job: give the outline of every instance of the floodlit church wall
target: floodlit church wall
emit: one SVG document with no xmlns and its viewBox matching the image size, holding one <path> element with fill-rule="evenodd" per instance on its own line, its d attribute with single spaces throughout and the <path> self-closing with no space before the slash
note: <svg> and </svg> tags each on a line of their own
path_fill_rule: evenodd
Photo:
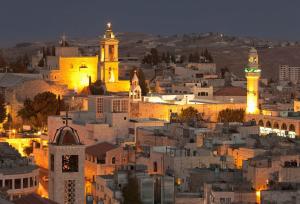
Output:
<svg viewBox="0 0 300 204">
<path fill-rule="evenodd" d="M 217 122 L 218 113 L 222 110 L 227 109 L 225 108 L 234 109 L 244 109 L 246 108 L 246 104 L 242 103 L 228 104 L 197 104 L 177 105 L 169 104 L 155 103 L 151 103 L 139 102 L 141 103 L 131 104 L 131 111 L 130 116 L 134 118 L 155 118 L 169 121 L 171 112 L 172 113 L 180 113 L 182 109 L 189 108 L 187 107 L 192 107 L 196 108 L 199 112 L 204 114 L 204 119 L 209 119 L 213 122 Z"/>
<path fill-rule="evenodd" d="M 51 72 L 51 79 L 53 79 L 58 82 L 58 83 L 67 85 L 69 89 L 72 89 L 79 92 L 80 91 L 85 87 L 89 85 L 89 77 L 91 80 L 91 82 L 95 82 L 97 80 L 98 64 L 98 56 L 94 56 L 90 57 L 60 57 L 59 60 L 59 71 L 53 72 Z"/>
</svg>

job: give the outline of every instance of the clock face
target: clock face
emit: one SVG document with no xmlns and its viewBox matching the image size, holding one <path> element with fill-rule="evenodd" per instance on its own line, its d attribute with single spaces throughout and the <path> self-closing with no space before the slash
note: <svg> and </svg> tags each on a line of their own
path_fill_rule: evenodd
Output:
<svg viewBox="0 0 300 204">
<path fill-rule="evenodd" d="M 255 57 L 249 57 L 249 62 L 252 63 L 256 63 L 257 62 L 257 58 Z"/>
</svg>

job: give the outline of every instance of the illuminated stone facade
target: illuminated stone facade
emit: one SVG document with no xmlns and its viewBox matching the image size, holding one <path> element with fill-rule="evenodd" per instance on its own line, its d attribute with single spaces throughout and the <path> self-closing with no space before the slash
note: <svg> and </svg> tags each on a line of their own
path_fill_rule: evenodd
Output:
<svg viewBox="0 0 300 204">
<path fill-rule="evenodd" d="M 55 52 L 58 54 L 65 53 L 69 53 L 71 54 L 59 56 L 58 65 L 58 69 L 51 69 L 50 74 L 46 78 L 59 84 L 67 85 L 69 89 L 74 90 L 79 93 L 80 92 L 91 83 L 100 80 L 104 83 L 107 91 L 110 92 L 129 92 L 130 86 L 130 82 L 127 80 L 119 80 L 119 71 L 118 48 L 119 41 L 116 39 L 114 34 L 111 28 L 111 24 L 108 22 L 105 33 L 103 37 L 100 41 L 100 59 L 97 55 L 95 56 L 79 56 L 74 52 L 69 52 L 70 47 L 56 47 L 60 50 Z M 99 59 L 101 63 L 97 63 Z M 74 53 L 74 56 L 70 55 Z"/>
<path fill-rule="evenodd" d="M 220 104 L 216 103 L 212 104 L 189 104 L 181 105 L 177 104 L 157 103 L 144 102 L 140 102 L 138 103 L 131 103 L 130 106 L 130 117 L 133 118 L 155 118 L 163 120 L 169 121 L 172 112 L 173 113 L 180 113 L 182 109 L 188 108 L 189 107 L 193 107 L 199 111 L 199 112 L 205 114 L 202 116 L 206 119 L 208 119 L 213 122 L 217 122 L 218 114 L 221 111 L 227 108 L 232 109 L 245 109 L 246 104 L 244 103 L 224 103 Z"/>
<path fill-rule="evenodd" d="M 94 83 L 97 79 L 98 67 L 98 56 L 94 56 L 90 57 L 60 57 L 59 60 L 59 70 L 52 70 L 50 74 L 50 80 L 53 81 L 58 82 L 56 83 L 67 85 L 69 90 L 70 89 L 79 92 L 85 87 L 89 85 L 90 82 Z"/>
<path fill-rule="evenodd" d="M 111 24 L 109 23 L 108 22 L 107 27 L 105 33 L 101 41 L 100 42 L 100 62 L 101 70 L 100 74 L 101 80 L 105 85 L 108 92 L 128 92 L 130 88 L 130 82 L 127 80 L 119 80 L 119 70 L 118 49 L 119 42 L 116 38 L 112 30 Z"/>
<path fill-rule="evenodd" d="M 247 105 L 246 112 L 249 114 L 257 114 L 259 113 L 258 102 L 259 94 L 258 90 L 259 86 L 259 80 L 261 71 L 259 68 L 258 57 L 257 50 L 253 48 L 249 51 L 248 66 L 245 70 L 247 81 Z"/>
</svg>

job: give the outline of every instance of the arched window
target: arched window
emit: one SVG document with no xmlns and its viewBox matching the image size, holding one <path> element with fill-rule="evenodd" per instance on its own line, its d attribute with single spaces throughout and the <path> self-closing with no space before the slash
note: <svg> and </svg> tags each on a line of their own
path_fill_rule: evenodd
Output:
<svg viewBox="0 0 300 204">
<path fill-rule="evenodd" d="M 259 120 L 258 124 L 260 127 L 264 127 L 264 123 L 263 120 Z"/>
<path fill-rule="evenodd" d="M 289 127 L 289 131 L 295 132 L 295 127 L 292 123 Z"/>
<path fill-rule="evenodd" d="M 279 129 L 279 124 L 276 122 L 274 122 L 273 127 L 275 129 Z"/>
<path fill-rule="evenodd" d="M 271 122 L 269 121 L 266 122 L 266 127 L 271 128 L 272 128 Z"/>
<path fill-rule="evenodd" d="M 114 157 L 112 157 L 112 164 L 115 164 L 116 162 L 116 158 Z"/>
<path fill-rule="evenodd" d="M 287 130 L 287 126 L 284 122 L 281 126 L 282 131 L 283 130 Z"/>
</svg>

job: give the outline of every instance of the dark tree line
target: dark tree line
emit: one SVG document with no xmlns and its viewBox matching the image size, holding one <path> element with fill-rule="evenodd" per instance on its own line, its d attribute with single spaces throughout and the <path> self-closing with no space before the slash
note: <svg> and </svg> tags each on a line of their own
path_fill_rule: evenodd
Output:
<svg viewBox="0 0 300 204">
<path fill-rule="evenodd" d="M 148 54 L 144 56 L 143 60 L 142 58 L 142 63 L 145 64 L 157 65 L 164 62 L 166 63 L 170 63 L 171 62 L 175 63 L 176 61 L 175 55 L 168 52 L 165 52 L 159 53 L 157 49 L 156 48 L 152 48 Z"/>
<path fill-rule="evenodd" d="M 25 73 L 28 71 L 27 68 L 30 63 L 30 59 L 28 55 L 27 54 L 21 55 L 17 57 L 13 60 L 8 60 L 8 59 L 4 57 L 4 55 L 2 51 L 0 51 L 0 68 L 5 68 L 7 67 L 11 70 L 5 70 L 8 71 L 12 70 L 13 72 L 20 73 Z"/>
<path fill-rule="evenodd" d="M 218 122 L 223 122 L 221 123 L 228 122 L 244 122 L 245 112 L 245 110 L 243 109 L 231 109 L 227 108 L 227 109 L 220 111 L 218 115 Z"/>
<path fill-rule="evenodd" d="M 208 50 L 207 48 L 200 53 L 200 54 L 197 52 L 191 53 L 189 56 L 188 61 L 194 63 L 212 63 L 214 62 L 213 58 L 211 54 Z"/>
</svg>

